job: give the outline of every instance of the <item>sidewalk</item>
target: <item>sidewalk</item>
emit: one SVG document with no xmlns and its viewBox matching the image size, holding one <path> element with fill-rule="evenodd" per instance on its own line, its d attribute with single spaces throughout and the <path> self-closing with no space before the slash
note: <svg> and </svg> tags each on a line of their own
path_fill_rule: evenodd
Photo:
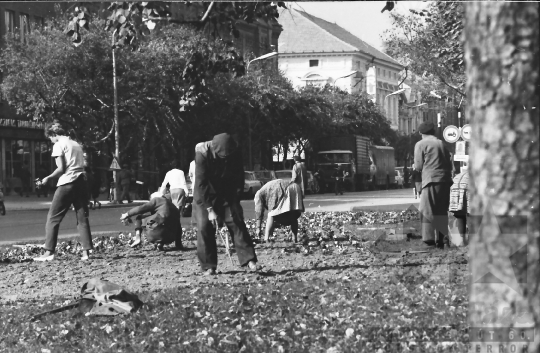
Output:
<svg viewBox="0 0 540 353">
<path fill-rule="evenodd" d="M 22 197 L 17 194 L 13 195 L 14 194 L 4 197 L 4 202 L 5 206 L 8 211 L 22 210 L 29 211 L 44 210 L 48 210 L 52 202 L 53 195 L 51 194 L 47 197 L 38 197 L 34 194 L 32 194 L 28 197 Z M 132 207 L 145 203 L 148 200 L 135 200 L 131 203 L 128 204 L 125 200 L 123 204 L 112 204 L 107 200 L 99 198 L 102 208 L 109 208 Z"/>
<path fill-rule="evenodd" d="M 331 199 L 323 194 L 324 195 L 315 195 L 311 197 L 308 196 L 304 201 L 306 211 L 311 212 L 338 212 L 349 211 L 353 212 L 364 211 L 379 211 L 383 212 L 388 211 L 404 211 L 412 205 L 417 208 L 419 207 L 420 200 L 413 197 L 380 197 L 374 196 L 352 195 L 351 194 L 336 198 L 332 200 L 332 204 L 336 201 L 340 203 L 328 205 L 326 201 L 330 201 Z"/>
</svg>

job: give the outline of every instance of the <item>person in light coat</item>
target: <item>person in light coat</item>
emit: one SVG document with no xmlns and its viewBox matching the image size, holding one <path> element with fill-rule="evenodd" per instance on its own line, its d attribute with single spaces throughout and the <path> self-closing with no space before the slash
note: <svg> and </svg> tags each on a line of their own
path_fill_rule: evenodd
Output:
<svg viewBox="0 0 540 353">
<path fill-rule="evenodd" d="M 414 165 L 416 170 L 421 172 L 422 180 L 420 199 L 420 208 L 422 228 L 422 237 L 427 246 L 436 246 L 439 248 L 444 248 L 444 243 L 448 241 L 448 211 L 450 200 L 450 188 L 452 184 L 452 164 L 450 152 L 447 150 L 442 141 L 435 137 L 435 128 L 433 123 L 429 122 L 425 122 L 420 125 L 418 130 L 422 135 L 422 140 L 416 143 L 414 153 Z"/>
</svg>

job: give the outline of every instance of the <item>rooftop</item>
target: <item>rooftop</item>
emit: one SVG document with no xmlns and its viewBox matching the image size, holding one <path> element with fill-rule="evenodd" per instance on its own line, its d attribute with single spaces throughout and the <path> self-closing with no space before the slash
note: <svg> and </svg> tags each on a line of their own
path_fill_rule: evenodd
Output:
<svg viewBox="0 0 540 353">
<path fill-rule="evenodd" d="M 302 11 L 293 9 L 282 13 L 278 19 L 284 30 L 279 39 L 279 49 L 281 53 L 322 52 L 358 51 L 386 62 L 396 65 L 402 66 L 399 62 L 360 39 L 335 23 L 331 23 Z"/>
</svg>

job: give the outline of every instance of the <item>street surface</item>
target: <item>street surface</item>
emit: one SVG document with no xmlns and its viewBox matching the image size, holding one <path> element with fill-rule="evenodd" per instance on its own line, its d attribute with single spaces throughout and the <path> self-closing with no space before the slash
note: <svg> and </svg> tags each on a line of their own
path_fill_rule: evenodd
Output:
<svg viewBox="0 0 540 353">
<path fill-rule="evenodd" d="M 7 214 L 0 217 L 0 243 L 44 239 L 44 229 L 47 216 L 48 207 L 52 198 L 47 199 L 32 197 L 28 199 L 17 196 L 6 197 L 6 203 Z M 396 189 L 398 190 L 357 192 L 337 196 L 332 193 L 308 195 L 304 201 L 307 212 L 326 211 L 351 211 L 353 207 L 357 209 L 370 209 L 391 210 L 396 206 L 400 209 L 404 209 L 413 204 L 417 207 L 419 202 L 412 197 L 412 189 Z M 124 226 L 119 220 L 121 214 L 127 211 L 130 207 L 108 208 L 103 207 L 99 210 L 90 210 L 90 223 L 93 236 L 105 232 L 134 232 L 133 226 Z M 78 235 L 74 212 L 69 211 L 60 227 L 60 238 Z M 242 203 L 245 219 L 255 218 L 253 200 L 243 200 Z M 181 219 L 184 227 L 190 227 L 191 217 Z"/>
</svg>

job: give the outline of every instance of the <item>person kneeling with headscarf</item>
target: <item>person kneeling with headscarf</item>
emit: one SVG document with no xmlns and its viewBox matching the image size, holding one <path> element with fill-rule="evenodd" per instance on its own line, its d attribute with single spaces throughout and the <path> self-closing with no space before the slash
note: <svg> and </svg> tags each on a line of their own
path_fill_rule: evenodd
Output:
<svg viewBox="0 0 540 353">
<path fill-rule="evenodd" d="M 172 202 L 170 198 L 170 194 L 164 195 L 158 192 L 151 195 L 151 200 L 143 205 L 133 208 L 126 213 L 122 214 L 120 220 L 125 220 L 136 215 L 135 222 L 135 237 L 134 241 L 131 245 L 131 248 L 141 243 L 142 227 L 143 219 L 146 219 L 146 235 L 149 242 L 156 244 L 161 251 L 164 245 L 174 242 L 177 248 L 181 248 L 181 243 L 182 229 L 180 225 L 180 215 L 178 209 Z"/>
<path fill-rule="evenodd" d="M 302 191 L 300 187 L 297 183 L 293 183 L 279 179 L 267 183 L 256 193 L 255 198 L 256 226 L 260 235 L 262 231 L 262 221 L 264 217 L 264 209 L 269 210 L 264 236 L 267 243 L 273 232 L 276 224 L 290 226 L 295 242 L 298 242 L 297 236 L 298 232 L 298 219 L 305 210 L 302 198 Z"/>
</svg>

